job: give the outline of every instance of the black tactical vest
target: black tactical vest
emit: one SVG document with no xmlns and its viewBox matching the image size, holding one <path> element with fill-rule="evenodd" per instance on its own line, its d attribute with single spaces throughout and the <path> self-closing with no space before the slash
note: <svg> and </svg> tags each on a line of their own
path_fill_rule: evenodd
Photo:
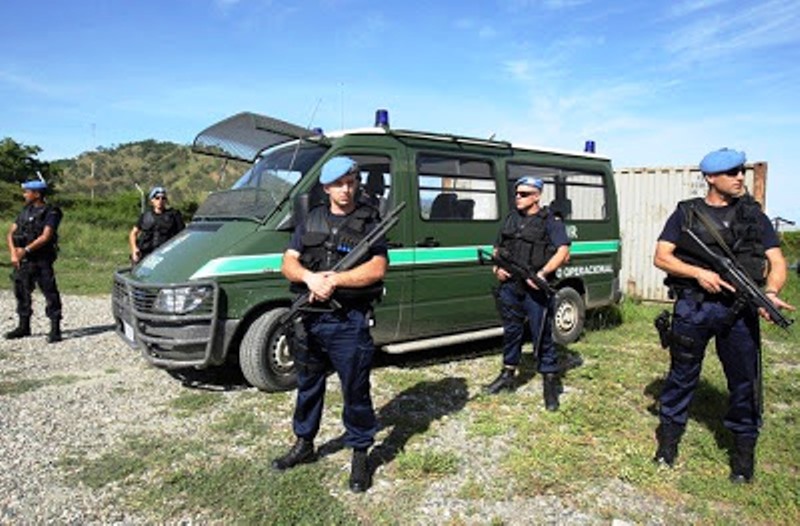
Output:
<svg viewBox="0 0 800 526">
<path fill-rule="evenodd" d="M 366 235 L 372 225 L 377 224 L 380 220 L 377 209 L 369 205 L 360 203 L 355 210 L 335 227 L 329 220 L 328 205 L 314 207 L 309 213 L 305 222 L 305 232 L 302 238 L 303 247 L 300 259 L 301 265 L 314 272 L 330 270 L 356 246 Z M 340 288 L 336 290 L 335 297 L 346 301 L 356 299 L 370 301 L 379 297 L 383 289 L 383 283 L 379 282 L 363 289 L 350 289 Z M 362 264 L 370 259 L 372 255 L 368 253 L 353 266 Z M 296 285 L 292 290 L 299 291 Z"/>
<path fill-rule="evenodd" d="M 178 212 L 173 209 L 168 209 L 159 215 L 150 210 L 147 211 L 143 214 L 141 222 L 141 232 L 137 240 L 137 248 L 140 250 L 142 257 L 152 252 L 175 235 L 181 230 L 181 224 L 177 216 Z"/>
<path fill-rule="evenodd" d="M 550 213 L 547 207 L 543 207 L 535 214 L 530 216 L 522 215 L 516 211 L 512 211 L 507 217 L 500 233 L 500 243 L 498 248 L 504 256 L 509 258 L 515 263 L 527 269 L 532 273 L 538 272 L 557 251 L 547 233 L 546 223 Z"/>
<path fill-rule="evenodd" d="M 26 205 L 20 214 L 17 219 L 17 230 L 14 236 L 14 245 L 23 247 L 29 245 L 42 234 L 46 225 L 47 217 L 51 212 L 57 213 L 60 218 L 61 213 L 60 209 L 47 204 L 42 206 Z M 55 260 L 57 256 L 57 249 L 58 235 L 56 229 L 46 244 L 31 252 L 27 257 L 31 259 L 36 259 Z"/>
<path fill-rule="evenodd" d="M 731 250 L 737 262 L 758 285 L 765 284 L 766 257 L 762 239 L 763 234 L 759 225 L 760 205 L 749 195 L 745 195 L 728 207 L 723 218 L 711 212 L 711 208 L 701 197 L 680 202 L 678 206 L 683 218 L 683 225 L 689 228 L 716 253 L 728 257 L 719 243 L 693 211 L 693 209 L 701 210 L 715 225 L 717 234 Z M 686 233 L 682 232 L 678 240 L 674 254 L 683 262 L 703 268 L 712 269 L 711 265 L 696 255 L 693 242 Z M 664 282 L 669 286 L 678 288 L 687 287 L 698 287 L 696 280 L 669 276 Z"/>
</svg>

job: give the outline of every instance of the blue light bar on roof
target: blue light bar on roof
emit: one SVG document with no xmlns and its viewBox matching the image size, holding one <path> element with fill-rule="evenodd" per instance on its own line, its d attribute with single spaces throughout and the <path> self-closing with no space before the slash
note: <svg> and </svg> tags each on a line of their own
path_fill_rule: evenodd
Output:
<svg viewBox="0 0 800 526">
<path fill-rule="evenodd" d="M 384 109 L 377 109 L 375 115 L 375 127 L 380 127 L 389 128 L 389 117 L 388 110 Z"/>
</svg>

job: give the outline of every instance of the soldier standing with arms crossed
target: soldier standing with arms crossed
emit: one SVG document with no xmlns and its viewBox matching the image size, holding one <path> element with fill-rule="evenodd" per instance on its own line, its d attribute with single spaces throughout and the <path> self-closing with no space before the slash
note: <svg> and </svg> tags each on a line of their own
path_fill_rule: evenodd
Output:
<svg viewBox="0 0 800 526">
<path fill-rule="evenodd" d="M 380 222 L 376 208 L 357 200 L 359 180 L 358 166 L 351 158 L 341 156 L 331 158 L 324 164 L 319 181 L 330 201 L 324 205 L 313 208 L 303 224 L 297 226 L 289 246 L 283 257 L 281 271 L 288 280 L 297 285 L 304 284 L 312 304 L 335 299 L 341 307 L 330 312 L 305 314 L 302 319 L 303 331 L 296 331 L 293 349 L 298 371 L 298 389 L 293 424 L 296 442 L 286 454 L 272 461 L 273 468 L 282 471 L 314 460 L 316 456 L 313 441 L 319 429 L 326 386 L 326 374 L 329 364 L 339 376 L 344 401 L 343 420 L 345 428 L 345 445 L 353 449 L 349 488 L 355 492 L 365 492 L 371 484 L 371 472 L 368 462 L 367 450 L 374 442 L 377 424 L 370 391 L 370 374 L 375 347 L 369 329 L 373 301 L 381 295 L 382 281 L 388 266 L 388 251 L 384 240 L 372 246 L 364 261 L 347 271 L 331 272 L 331 268 Z"/>
<path fill-rule="evenodd" d="M 9 229 L 7 236 L 7 243 L 14 272 L 14 286 L 19 322 L 16 328 L 5 334 L 5 339 L 17 339 L 31 335 L 30 321 L 32 314 L 32 293 L 37 283 L 46 300 L 46 314 L 50 321 L 50 331 L 47 338 L 48 343 L 60 342 L 62 338 L 61 329 L 62 305 L 53 268 L 53 264 L 57 257 L 57 232 L 62 216 L 61 210 L 44 202 L 44 195 L 48 188 L 45 180 L 32 180 L 22 184 L 25 206 Z"/>
<path fill-rule="evenodd" d="M 509 271 L 497 265 L 493 270 L 500 284 L 497 294 L 504 331 L 503 367 L 498 377 L 484 389 L 489 393 L 496 394 L 504 390 L 513 390 L 515 373 L 520 361 L 525 318 L 527 318 L 532 333 L 534 349 L 538 356 L 538 369 L 543 377 L 543 393 L 546 410 L 555 411 L 559 408 L 559 388 L 557 355 L 552 336 L 552 316 L 553 300 L 530 279 L 523 282 L 513 278 Z M 515 183 L 515 209 L 509 213 L 495 243 L 495 254 L 499 253 L 510 260 L 546 281 L 569 258 L 570 242 L 564 225 L 559 217 L 540 205 L 541 194 L 544 184 L 542 180 L 534 177 L 522 177 Z"/>
<path fill-rule="evenodd" d="M 749 482 L 754 474 L 755 448 L 761 424 L 760 405 L 758 401 L 760 337 L 759 315 L 769 319 L 765 311 L 737 304 L 734 287 L 723 279 L 693 249 L 693 244 L 685 229 L 690 229 L 718 255 L 729 253 L 756 284 L 765 286 L 765 294 L 777 308 L 794 309 L 778 297 L 786 279 L 786 265 L 774 227 L 744 187 L 745 153 L 725 148 L 711 152 L 702 159 L 700 167 L 708 186 L 706 197 L 680 202 L 676 211 L 669 217 L 656 245 L 654 265 L 668 273 L 666 282 L 675 301 L 670 339 L 670 368 L 659 399 L 659 425 L 656 431 L 658 445 L 654 461 L 672 467 L 678 454 L 678 445 L 687 423 L 689 406 L 699 380 L 706 347 L 711 337 L 715 338 L 717 354 L 722 364 L 730 394 L 728 411 L 722 422 L 734 435 L 730 480 L 736 483 Z"/>
</svg>

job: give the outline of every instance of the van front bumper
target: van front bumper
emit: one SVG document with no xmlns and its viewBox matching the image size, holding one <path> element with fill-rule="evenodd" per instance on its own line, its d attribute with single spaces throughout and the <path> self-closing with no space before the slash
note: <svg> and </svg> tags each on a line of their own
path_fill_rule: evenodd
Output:
<svg viewBox="0 0 800 526">
<path fill-rule="evenodd" d="M 165 368 L 217 366 L 225 361 L 224 351 L 238 320 L 219 320 L 220 292 L 218 285 L 212 281 L 194 281 L 190 283 L 146 284 L 131 279 L 129 268 L 115 272 L 112 299 L 112 310 L 118 335 L 131 346 L 140 349 L 144 357 L 153 365 Z"/>
</svg>

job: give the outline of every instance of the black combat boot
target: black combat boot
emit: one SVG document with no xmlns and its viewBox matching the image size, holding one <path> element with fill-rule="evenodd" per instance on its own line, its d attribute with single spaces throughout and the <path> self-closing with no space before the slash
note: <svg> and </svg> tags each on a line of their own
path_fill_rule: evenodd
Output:
<svg viewBox="0 0 800 526">
<path fill-rule="evenodd" d="M 369 465 L 369 461 L 366 449 L 354 449 L 352 459 L 349 486 L 351 490 L 356 493 L 361 493 L 367 491 L 371 484 L 371 474 Z"/>
<path fill-rule="evenodd" d="M 738 435 L 734 437 L 734 449 L 731 455 L 731 469 L 730 478 L 731 482 L 738 484 L 751 482 L 754 474 L 754 469 L 756 437 L 746 437 Z"/>
<path fill-rule="evenodd" d="M 553 412 L 558 410 L 559 406 L 559 396 L 561 388 L 558 376 L 556 373 L 545 373 L 543 376 L 543 393 L 545 408 L 549 411 Z"/>
<path fill-rule="evenodd" d="M 656 437 L 658 445 L 653 461 L 659 464 L 666 465 L 672 468 L 678 454 L 678 446 L 682 435 L 684 431 L 684 427 L 677 424 L 670 424 L 660 423 L 656 430 Z"/>
<path fill-rule="evenodd" d="M 299 464 L 312 462 L 315 458 L 315 454 L 313 442 L 302 438 L 298 437 L 295 443 L 286 454 L 273 460 L 271 465 L 275 470 L 282 471 L 289 469 Z"/>
<path fill-rule="evenodd" d="M 51 326 L 50 331 L 47 338 L 47 343 L 54 343 L 62 341 L 62 337 L 60 325 L 60 320 L 56 319 L 51 319 Z"/>
<path fill-rule="evenodd" d="M 504 367 L 496 379 L 488 385 L 484 387 L 484 391 L 490 394 L 497 394 L 503 390 L 513 391 L 515 371 L 513 368 Z"/>
<path fill-rule="evenodd" d="M 17 339 L 29 336 L 31 335 L 30 324 L 30 317 L 21 317 L 19 320 L 18 326 L 13 330 L 6 333 L 5 336 L 6 339 Z"/>
</svg>

